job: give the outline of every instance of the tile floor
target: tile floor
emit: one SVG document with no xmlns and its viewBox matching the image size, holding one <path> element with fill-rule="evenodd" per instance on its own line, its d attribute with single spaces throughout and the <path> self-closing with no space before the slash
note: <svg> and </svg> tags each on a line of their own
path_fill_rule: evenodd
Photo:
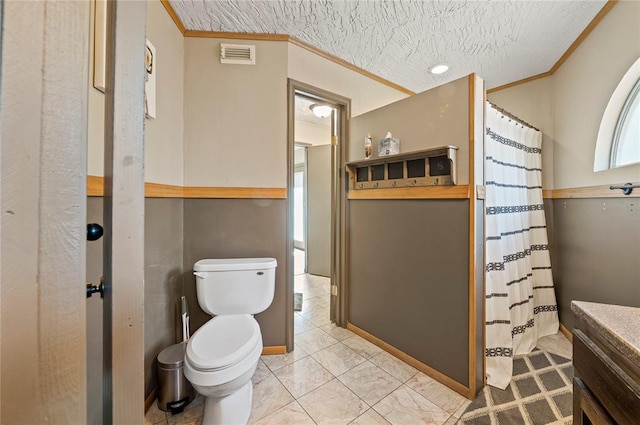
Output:
<svg viewBox="0 0 640 425">
<path fill-rule="evenodd" d="M 422 424 L 455 424 L 470 402 L 465 398 L 348 330 L 336 327 L 329 320 L 329 288 L 328 279 L 305 274 L 296 276 L 295 291 L 304 293 L 302 311 L 295 313 L 295 349 L 290 354 L 262 356 L 253 379 L 253 405 L 249 423 L 258 425 L 289 424 L 329 424 L 333 425 L 346 424 L 358 425 L 381 424 L 407 425 Z M 199 396 L 182 413 L 173 416 L 162 411 L 154 404 L 145 417 L 145 424 L 201 424 L 203 412 L 203 398 Z M 570 358 L 571 345 L 562 334 L 545 338 L 545 347 Z"/>
</svg>

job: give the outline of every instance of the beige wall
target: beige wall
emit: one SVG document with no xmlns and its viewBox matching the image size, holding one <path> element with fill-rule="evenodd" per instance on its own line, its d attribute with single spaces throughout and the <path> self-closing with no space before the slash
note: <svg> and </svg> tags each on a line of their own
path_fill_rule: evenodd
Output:
<svg viewBox="0 0 640 425">
<path fill-rule="evenodd" d="M 407 97 L 408 95 L 340 65 L 323 58 L 318 55 L 296 45 L 288 43 L 289 56 L 288 67 L 288 77 L 293 79 L 334 93 L 351 99 L 351 115 L 355 116 Z"/>
<path fill-rule="evenodd" d="M 157 183 L 180 185 L 184 183 L 183 139 L 184 125 L 183 115 L 184 111 L 184 38 L 160 2 L 156 0 L 149 0 L 147 6 L 147 38 L 155 46 L 157 59 L 156 100 L 156 119 L 145 119 L 145 181 Z"/>
<path fill-rule="evenodd" d="M 148 0 L 147 5 L 147 37 L 156 48 L 157 63 L 156 98 L 156 119 L 145 119 L 145 181 L 165 184 L 180 185 L 184 183 L 183 139 L 184 123 L 183 115 L 184 59 L 184 39 L 160 2 L 156 0 Z M 93 86 L 93 60 L 90 60 L 90 66 L 88 130 L 88 174 L 100 176 L 104 175 L 104 94 Z M 91 27 L 90 56 L 93 59 L 93 14 Z"/>
<path fill-rule="evenodd" d="M 543 164 L 545 189 L 556 189 L 621 183 L 640 180 L 640 165 L 631 166 L 599 172 L 593 172 L 595 146 L 599 127 L 605 109 L 611 95 L 625 73 L 640 55 L 640 2 L 620 1 L 587 37 L 553 76 L 490 94 L 488 99 L 543 130 Z"/>
<path fill-rule="evenodd" d="M 564 188 L 626 182 L 640 180 L 640 165 L 593 173 L 595 145 L 599 126 L 605 109 L 611 95 L 626 72 L 640 55 L 640 2 L 620 1 L 610 12 L 563 65 L 553 76 L 553 88 L 554 134 L 555 138 L 554 157 L 554 188 Z"/>
<path fill-rule="evenodd" d="M 214 39 L 183 38 L 159 1 L 149 0 L 147 11 L 147 36 L 157 49 L 157 118 L 145 120 L 145 181 L 157 183 L 192 186 L 251 187 L 286 187 L 286 87 L 287 77 L 301 81 L 352 99 L 352 115 L 357 115 L 403 98 L 407 95 L 290 43 L 279 42 Z M 88 174 L 103 176 L 104 107 L 104 94 L 94 88 L 91 81 L 89 92 Z M 220 65 L 218 50 L 221 42 L 257 45 L 257 65 Z M 319 130 L 303 124 L 296 130 L 304 142 L 315 143 Z M 89 71 L 93 75 L 93 60 Z"/>
<path fill-rule="evenodd" d="M 552 76 L 529 82 L 512 88 L 488 94 L 488 100 L 517 116 L 543 132 L 542 145 L 543 189 L 549 189 L 553 188 L 554 169 L 553 165 L 554 139 L 554 123 L 552 105 Z"/>
<path fill-rule="evenodd" d="M 458 184 L 469 184 L 469 78 L 465 77 L 358 116 L 351 120 L 349 155 L 349 161 L 364 159 L 363 139 L 369 132 L 372 136 L 375 156 L 378 141 L 386 136 L 387 131 L 391 131 L 393 136 L 400 139 L 400 152 L 408 152 L 449 145 L 458 146 Z"/>
<path fill-rule="evenodd" d="M 287 78 L 291 78 L 352 99 L 352 115 L 356 115 L 406 97 L 400 92 L 290 43 L 282 42 L 221 39 L 185 38 L 185 135 L 184 140 L 185 186 L 258 187 L 286 187 L 286 112 L 287 108 L 286 95 Z M 256 65 L 220 65 L 218 52 L 220 43 L 256 44 Z M 296 126 L 297 141 L 314 143 L 322 130 L 303 123 Z"/>
<path fill-rule="evenodd" d="M 286 187 L 287 131 L 287 43 L 199 38 L 185 38 L 185 131 L 184 136 L 185 186 L 250 187 Z M 219 55 L 220 43 L 252 44 L 256 46 L 256 65 L 240 65 L 220 64 Z"/>
</svg>

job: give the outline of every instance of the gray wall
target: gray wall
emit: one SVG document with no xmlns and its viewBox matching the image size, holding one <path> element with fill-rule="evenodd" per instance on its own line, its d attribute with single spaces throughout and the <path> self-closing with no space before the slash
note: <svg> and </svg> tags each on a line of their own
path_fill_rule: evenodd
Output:
<svg viewBox="0 0 640 425">
<path fill-rule="evenodd" d="M 202 258 L 255 257 L 275 257 L 278 262 L 275 300 L 269 309 L 256 317 L 261 326 L 265 345 L 285 345 L 286 255 L 286 200 L 234 200 L 159 198 L 145 198 L 145 301 L 144 312 L 145 356 L 145 397 L 157 384 L 156 357 L 162 349 L 179 341 L 181 337 L 180 316 L 180 296 L 187 295 L 191 317 L 191 333 L 211 318 L 198 307 L 192 270 L 193 263 Z M 87 303 L 88 395 L 88 424 L 102 424 L 102 301 L 95 294 Z M 97 285 L 102 274 L 102 240 L 87 243 L 87 280 Z M 103 197 L 87 197 L 87 222 L 102 223 Z"/>
<path fill-rule="evenodd" d="M 602 198 L 598 199 L 554 199 L 547 216 L 552 216 L 550 234 L 552 262 L 560 320 L 568 329 L 573 330 L 573 319 L 570 309 L 571 300 L 577 300 L 640 307 L 640 200 L 632 198 Z"/>
<path fill-rule="evenodd" d="M 145 198 L 145 289 L 144 298 L 145 396 L 149 394 L 157 383 L 157 372 L 156 357 L 162 349 L 181 340 L 181 330 L 179 309 L 182 292 L 183 236 L 183 200 L 174 198 Z"/>
<path fill-rule="evenodd" d="M 195 279 L 192 273 L 194 263 L 200 259 L 213 258 L 256 257 L 272 257 L 277 259 L 278 265 L 276 272 L 276 289 L 273 302 L 265 312 L 255 315 L 261 328 L 264 346 L 278 346 L 285 345 L 286 277 L 286 200 L 280 199 L 184 199 L 184 292 L 188 300 L 191 317 L 191 327 L 192 333 L 211 317 L 200 309 L 196 296 Z"/>
<path fill-rule="evenodd" d="M 468 302 L 469 240 L 468 236 L 469 208 L 468 200 L 352 200 L 349 204 L 349 321 L 386 342 L 464 385 L 468 385 Z"/>
<path fill-rule="evenodd" d="M 145 203 L 145 293 L 144 306 L 145 396 L 149 395 L 157 383 L 156 357 L 161 350 L 179 340 L 180 332 L 178 308 L 182 289 L 183 239 L 183 200 L 172 198 L 146 198 Z M 102 301 L 97 294 L 87 300 L 88 404 L 88 424 L 102 424 Z M 102 239 L 87 243 L 87 280 L 95 284 L 99 282 L 102 271 Z M 102 223 L 103 197 L 87 197 L 87 222 Z"/>
</svg>

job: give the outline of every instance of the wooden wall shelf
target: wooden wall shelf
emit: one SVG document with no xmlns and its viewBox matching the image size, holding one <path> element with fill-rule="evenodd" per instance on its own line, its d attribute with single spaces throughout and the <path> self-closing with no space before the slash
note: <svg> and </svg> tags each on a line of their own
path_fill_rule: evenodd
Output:
<svg viewBox="0 0 640 425">
<path fill-rule="evenodd" d="M 456 184 L 457 169 L 456 152 L 458 148 L 453 146 L 446 146 L 430 149 L 350 162 L 346 164 L 349 174 L 349 190 L 417 187 L 434 186 L 450 186 Z"/>
</svg>

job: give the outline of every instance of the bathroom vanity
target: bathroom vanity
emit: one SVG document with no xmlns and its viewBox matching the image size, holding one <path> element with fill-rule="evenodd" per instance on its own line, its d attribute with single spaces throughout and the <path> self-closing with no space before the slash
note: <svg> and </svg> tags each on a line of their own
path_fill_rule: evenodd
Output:
<svg viewBox="0 0 640 425">
<path fill-rule="evenodd" d="M 572 308 L 574 317 L 573 360 L 575 370 L 574 381 L 574 412 L 573 421 L 574 425 L 591 424 L 640 424 L 640 308 L 573 301 Z"/>
</svg>

